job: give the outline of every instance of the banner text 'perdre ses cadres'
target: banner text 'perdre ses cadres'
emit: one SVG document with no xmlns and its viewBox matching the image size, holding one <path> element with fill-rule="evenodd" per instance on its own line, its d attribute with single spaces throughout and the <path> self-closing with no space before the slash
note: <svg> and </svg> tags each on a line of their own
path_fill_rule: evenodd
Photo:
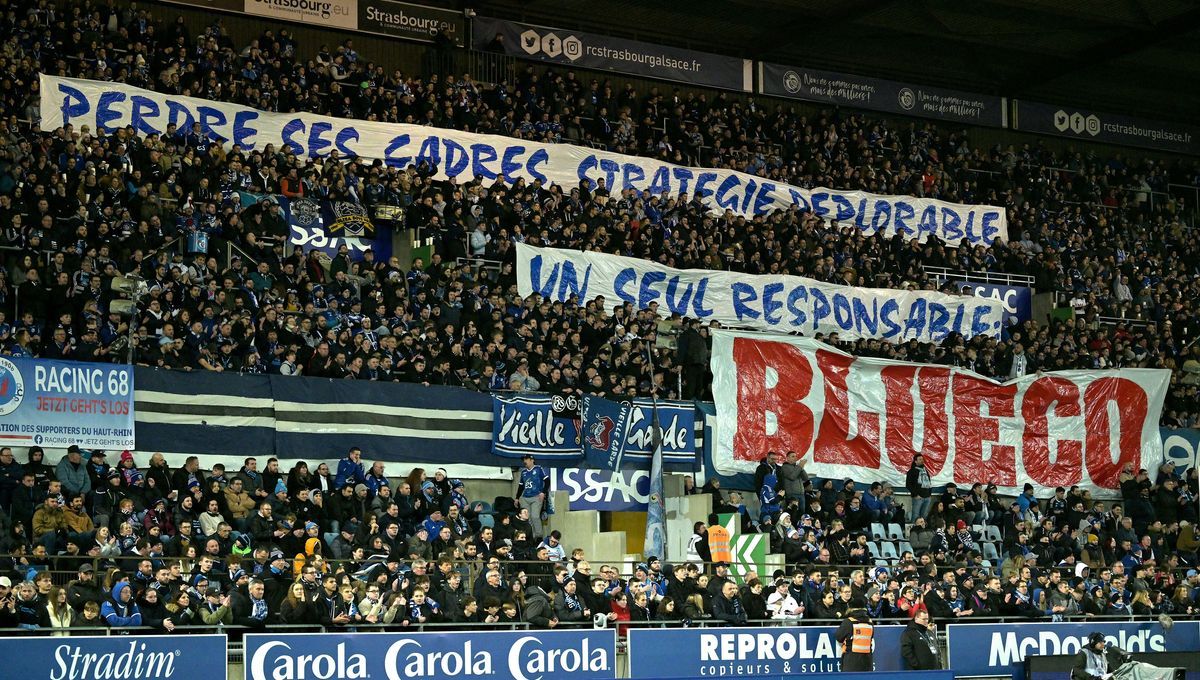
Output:
<svg viewBox="0 0 1200 680">
<path fill-rule="evenodd" d="M 236 144 L 246 151 L 263 149 L 268 143 L 301 156 L 324 157 L 336 150 L 341 155 L 383 160 L 390 167 L 402 168 L 426 162 L 437 169 L 437 179 L 462 176 L 494 180 L 498 175 L 572 187 L 583 181 L 594 187 L 602 180 L 611 192 L 630 188 L 656 196 L 699 195 L 708 209 L 750 217 L 792 207 L 858 229 L 865 234 L 900 234 L 923 241 L 932 236 L 953 244 L 988 245 L 1007 238 L 1006 212 L 1003 207 L 956 204 L 930 199 L 821 188 L 806 189 L 770 181 L 741 172 L 680 166 L 655 160 L 564 144 L 551 144 L 423 126 L 337 118 L 303 113 L 270 113 L 235 104 L 164 94 L 116 83 L 64 78 L 41 74 L 41 130 L 52 131 L 69 124 L 108 134 L 129 125 L 137 135 L 163 134 L 171 124 L 184 131 L 198 122 L 202 133 L 225 144 Z"/>
<path fill-rule="evenodd" d="M 646 260 L 600 253 L 536 247 L 517 243 L 517 282 L 520 295 L 538 294 L 553 301 L 567 302 L 574 298 L 580 306 L 601 295 L 610 306 L 630 302 L 638 309 L 647 309 L 656 304 L 660 317 L 669 318 L 674 314 L 739 327 L 786 333 L 838 333 L 842 339 L 875 338 L 899 343 L 915 339 L 924 342 L 940 342 L 953 332 L 969 338 L 979 335 L 999 336 L 1006 310 L 1000 301 L 967 295 L 949 295 L 934 291 L 878 289 L 833 284 L 797 276 L 759 275 L 710 270 L 678 270 Z"/>
<path fill-rule="evenodd" d="M 953 366 L 916 364 L 848 355 L 830 346 L 807 338 L 754 336 L 739 332 L 714 330 L 711 368 L 717 413 L 713 459 L 718 470 L 726 474 L 751 471 L 768 451 L 797 451 L 809 457 L 808 473 L 824 478 L 851 477 L 861 482 L 882 481 L 902 486 L 915 453 L 923 454 L 933 486 L 995 482 L 1001 494 L 1019 494 L 1026 482 L 1040 489 L 1077 485 L 1098 497 L 1113 497 L 1122 467 L 1156 469 L 1163 456 L 1158 423 L 1171 371 L 1154 369 L 1042 372 L 1002 384 Z"/>
</svg>

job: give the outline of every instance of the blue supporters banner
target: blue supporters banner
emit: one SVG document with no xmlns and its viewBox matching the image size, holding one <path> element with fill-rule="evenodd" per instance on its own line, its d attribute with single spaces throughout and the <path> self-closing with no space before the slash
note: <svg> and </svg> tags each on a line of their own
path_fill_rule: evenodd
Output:
<svg viewBox="0 0 1200 680">
<path fill-rule="evenodd" d="M 836 627 L 831 626 L 754 628 L 678 628 L 656 629 L 633 628 L 629 632 L 628 647 L 630 678 L 646 680 L 703 677 L 745 677 L 805 675 L 821 673 L 837 673 L 840 669 L 841 651 L 834 637 Z M 897 625 L 875 626 L 875 670 L 883 672 L 901 671 L 900 638 L 905 626 Z"/>
<path fill-rule="evenodd" d="M 862 109 L 992 127 L 1007 127 L 1006 99 L 1002 97 L 836 72 L 759 62 L 759 91 L 764 94 Z"/>
<path fill-rule="evenodd" d="M 582 431 L 581 440 L 583 455 L 588 466 L 592 468 L 603 468 L 616 471 L 621 469 L 631 423 L 631 406 L 627 403 L 618 403 L 600 397 L 588 395 L 582 399 Z"/>
<path fill-rule="evenodd" d="M 564 408 L 565 399 L 544 394 L 522 394 L 518 395 L 494 395 L 493 400 L 493 436 L 492 453 L 505 458 L 519 458 L 527 454 L 536 455 L 541 462 L 578 464 L 582 460 L 580 431 L 581 421 L 577 408 Z M 658 407 L 664 435 L 664 464 L 691 467 L 696 465 L 698 422 L 694 402 L 660 402 Z M 625 465 L 648 468 L 653 450 L 651 431 L 652 406 L 650 400 L 636 399 L 631 402 L 631 422 L 624 455 Z M 579 400 L 568 400 L 577 404 Z"/>
<path fill-rule="evenodd" d="M 4 678 L 64 680 L 207 680 L 226 677 L 226 635 L 189 634 L 172 636 L 144 635 L 0 638 L 0 652 L 4 659 Z"/>
<path fill-rule="evenodd" d="M 345 246 L 351 258 L 361 260 L 365 251 L 372 250 L 376 261 L 385 261 L 391 257 L 392 251 L 391 231 L 387 229 L 376 229 L 363 206 L 341 201 L 334 202 L 309 198 L 290 199 L 283 196 L 272 196 L 264 200 L 273 201 L 279 205 L 289 229 L 289 244 L 310 250 L 314 249 L 333 257 Z"/>
<path fill-rule="evenodd" d="M 1176 473 L 1182 475 L 1186 470 L 1196 467 L 1200 445 L 1200 429 L 1160 428 L 1160 433 L 1163 444 L 1164 454 L 1164 462 L 1174 461 L 1176 465 Z"/>
<path fill-rule="evenodd" d="M 567 492 L 570 510 L 629 511 L 646 511 L 650 493 L 650 471 L 626 469 L 618 472 L 602 469 L 567 468 L 551 469 L 552 490 Z"/>
<path fill-rule="evenodd" d="M 1027 287 L 974 282 L 959 280 L 953 282 L 955 289 L 963 293 L 995 302 L 1003 308 L 1005 325 L 1019 324 L 1032 319 L 1032 289 Z"/>
<path fill-rule="evenodd" d="M 517 284 L 521 296 L 536 294 L 554 301 L 583 305 L 600 295 L 610 304 L 628 302 L 638 309 L 655 308 L 664 319 L 676 315 L 719 322 L 723 325 L 785 333 L 838 333 L 842 339 L 877 338 L 899 343 L 914 339 L 924 342 L 939 342 L 953 332 L 968 337 L 1000 335 L 1004 310 L 998 301 L 963 295 L 949 295 L 935 291 L 878 289 L 833 284 L 797 276 L 759 275 L 709 270 L 679 270 L 647 260 L 608 254 L 538 247 L 517 243 Z"/>
<path fill-rule="evenodd" d="M 611 630 L 464 632 L 393 634 L 250 634 L 245 637 L 245 680 L 302 680 L 308 678 L 341 678 L 347 680 L 447 680 L 470 677 L 516 680 L 532 680 L 570 677 L 579 680 L 615 679 L 615 632 Z"/>
<path fill-rule="evenodd" d="M 267 376 L 193 371 L 188 372 L 140 367 L 136 370 L 137 387 L 135 401 L 137 430 L 136 449 L 142 451 L 166 451 L 176 453 L 235 455 L 262 455 L 274 451 L 275 421 L 270 381 Z"/>
<path fill-rule="evenodd" d="M 865 234 L 898 234 L 923 241 L 932 236 L 953 244 L 989 245 L 997 239 L 1007 240 L 1006 210 L 999 206 L 956 204 L 932 199 L 792 186 L 734 170 L 682 166 L 647 157 L 639 157 L 567 144 L 553 144 L 425 126 L 338 118 L 304 113 L 273 113 L 235 104 L 155 92 L 117 83 L 65 78 L 41 74 L 40 129 L 49 133 L 66 126 L 86 126 L 103 135 L 130 126 L 137 135 L 164 134 L 170 125 L 184 130 L 199 122 L 206 139 L 230 146 L 237 143 L 246 154 L 273 145 L 304 157 L 326 157 L 335 150 L 342 156 L 382 160 L 387 167 L 427 166 L 438 180 L 461 176 L 494 180 L 501 176 L 569 188 L 583 183 L 594 189 L 602 180 L 612 193 L 631 189 L 659 197 L 699 199 L 709 211 L 752 217 L 790 208 L 859 229 Z"/>
<path fill-rule="evenodd" d="M 946 627 L 949 665 L 959 676 L 987 676 L 1010 675 L 1017 680 L 1025 677 L 1024 661 L 1028 656 L 1069 655 L 1077 653 L 1091 632 L 1103 633 L 1109 645 L 1129 653 L 1150 652 L 1187 652 L 1200 651 L 1200 622 L 1178 621 L 1168 632 L 1157 622 L 985 624 L 954 624 Z"/>
<path fill-rule="evenodd" d="M 0 355 L 0 441 L 9 444 L 63 447 L 74 445 L 87 449 L 132 449 L 134 444 L 134 372 L 128 365 L 105 364 L 47 360 Z"/>
<path fill-rule="evenodd" d="M 373 457 L 384 461 L 431 460 L 477 465 L 504 464 L 490 455 L 491 429 L 488 396 L 462 388 L 399 383 L 270 376 L 275 407 L 277 449 L 317 458 L 339 458 L 353 444 L 372 452 Z"/>
<path fill-rule="evenodd" d="M 171 371 L 139 368 L 136 401 L 138 413 L 137 449 L 185 453 L 239 455 L 275 455 L 292 458 L 337 459 L 353 445 L 370 451 L 373 459 L 388 461 L 430 461 L 432 451 L 453 457 L 455 463 L 479 465 L 505 465 L 511 462 L 491 456 L 491 398 L 462 388 L 286 376 Z"/>
</svg>

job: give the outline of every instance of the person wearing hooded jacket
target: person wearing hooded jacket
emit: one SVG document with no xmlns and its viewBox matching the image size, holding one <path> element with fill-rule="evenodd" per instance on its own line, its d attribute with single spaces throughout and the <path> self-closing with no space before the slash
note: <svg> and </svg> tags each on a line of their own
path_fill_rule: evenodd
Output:
<svg viewBox="0 0 1200 680">
<path fill-rule="evenodd" d="M 524 618 L 532 627 L 546 629 L 553 628 L 559 623 L 550 597 L 539 584 L 530 584 L 525 591 L 525 601 Z"/>
<path fill-rule="evenodd" d="M 1123 664 L 1130 658 L 1120 648 L 1108 647 L 1104 635 L 1099 632 L 1093 632 L 1088 636 L 1086 645 L 1075 656 L 1071 674 L 1071 680 L 1106 680 Z"/>
<path fill-rule="evenodd" d="M 128 582 L 123 581 L 112 586 L 111 597 L 105 601 L 101 607 L 101 617 L 110 628 L 142 626 L 142 615 L 138 606 L 133 597 L 133 590 Z"/>
</svg>

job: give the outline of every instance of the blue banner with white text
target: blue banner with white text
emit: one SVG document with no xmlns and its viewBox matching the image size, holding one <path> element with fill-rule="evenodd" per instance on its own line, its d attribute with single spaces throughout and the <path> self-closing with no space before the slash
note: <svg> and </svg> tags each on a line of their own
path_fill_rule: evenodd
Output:
<svg viewBox="0 0 1200 680">
<path fill-rule="evenodd" d="M 85 449 L 132 449 L 134 445 L 134 377 L 132 368 L 127 365 L 48 360 L 0 355 L 0 442 L 25 446 L 62 447 L 77 445 Z"/>
<path fill-rule="evenodd" d="M 361 260 L 367 250 L 372 250 L 376 262 L 387 261 L 392 255 L 392 236 L 390 228 L 377 228 L 367 217 L 365 208 L 344 202 L 321 201 L 310 198 L 290 199 L 284 196 L 271 196 L 264 200 L 275 201 L 280 207 L 284 220 L 288 225 L 290 245 L 303 247 L 307 250 L 317 250 L 331 257 L 336 256 L 344 245 L 352 260 Z M 333 228 L 339 224 L 358 224 L 358 229 Z M 362 231 L 364 224 L 371 224 L 371 231 L 368 235 Z M 339 213 L 347 213 L 341 218 L 337 217 Z"/>
<path fill-rule="evenodd" d="M 631 406 L 627 403 L 614 402 L 601 397 L 588 395 L 582 399 L 582 429 L 581 440 L 583 455 L 589 468 L 602 468 L 615 471 L 620 470 L 625 452 L 631 421 Z"/>
<path fill-rule="evenodd" d="M 1097 632 L 1103 633 L 1108 644 L 1128 653 L 1145 652 L 1200 652 L 1200 623 L 1192 621 L 1178 621 L 1167 631 L 1157 622 L 1086 623 L 961 624 L 946 626 L 949 666 L 958 676 L 986 676 L 1011 675 L 1016 680 L 1024 677 L 1024 660 L 1029 656 L 1068 655 L 1078 653 L 1090 633 Z"/>
<path fill-rule="evenodd" d="M 581 445 L 581 423 L 579 411 L 556 408 L 555 401 L 563 402 L 563 398 L 542 394 L 493 396 L 493 436 L 492 451 L 495 455 L 507 458 L 520 458 L 528 453 L 551 463 L 578 463 L 582 460 Z M 665 465 L 695 467 L 698 420 L 694 403 L 661 401 L 658 406 L 663 435 Z M 652 432 L 652 402 L 647 399 L 631 400 L 630 421 L 624 456 L 625 467 L 648 469 L 653 451 Z"/>
<path fill-rule="evenodd" d="M 747 677 L 804 675 L 820 673 L 837 673 L 840 669 L 840 648 L 834 637 L 836 626 L 757 628 L 708 628 L 630 629 L 628 648 L 631 679 L 665 679 L 702 677 Z M 875 670 L 886 672 L 901 671 L 900 638 L 905 626 L 875 626 Z"/>
<path fill-rule="evenodd" d="M 0 638 L 0 654 L 4 658 L 4 678 L 64 680 L 209 680 L 226 677 L 226 635 L 189 634 L 185 637 L 144 635 Z"/>
<path fill-rule="evenodd" d="M 448 680 L 466 677 L 490 678 L 496 680 L 531 680 L 569 677 L 575 680 L 605 680 L 615 678 L 615 631 L 608 630 L 459 632 L 392 634 L 252 634 L 245 637 L 245 680 L 271 680 L 313 678 L 356 678 L 376 680 Z"/>
<path fill-rule="evenodd" d="M 1004 309 L 1004 321 L 1006 326 L 1022 323 L 1032 318 L 1032 288 L 1026 287 L 974 282 L 959 280 L 953 283 L 956 291 L 993 301 L 999 304 Z"/>
<path fill-rule="evenodd" d="M 425 167 L 438 179 L 465 176 L 491 181 L 501 176 L 569 188 L 584 183 L 594 189 L 601 181 L 613 194 L 630 189 L 662 197 L 700 200 L 710 211 L 751 217 L 791 209 L 856 228 L 866 235 L 881 233 L 926 241 L 933 237 L 952 244 L 991 245 L 996 239 L 1007 240 L 1006 210 L 1003 206 L 957 204 L 930 198 L 878 195 L 860 191 L 791 186 L 731 169 L 686 167 L 647 157 L 639 157 L 567 144 L 553 144 L 425 126 L 339 118 L 303 113 L 273 113 L 235 104 L 149 91 L 118 83 L 41 75 L 40 129 L 49 133 L 67 126 L 87 127 L 104 135 L 129 126 L 137 135 L 164 134 L 171 125 L 188 130 L 196 122 L 207 139 L 226 145 L 238 144 L 246 154 L 273 145 L 302 157 L 324 157 L 332 154 L 380 160 L 390 168 Z"/>
<path fill-rule="evenodd" d="M 1164 462 L 1173 461 L 1176 465 L 1176 473 L 1182 477 L 1183 473 L 1197 465 L 1198 452 L 1200 452 L 1200 429 L 1166 428 L 1159 428 L 1164 451 Z"/>
<path fill-rule="evenodd" d="M 566 491 L 571 510 L 627 511 L 645 511 L 649 502 L 650 488 L 650 472 L 646 470 L 625 469 L 618 472 L 603 469 L 558 468 L 551 470 L 552 491 Z"/>
</svg>

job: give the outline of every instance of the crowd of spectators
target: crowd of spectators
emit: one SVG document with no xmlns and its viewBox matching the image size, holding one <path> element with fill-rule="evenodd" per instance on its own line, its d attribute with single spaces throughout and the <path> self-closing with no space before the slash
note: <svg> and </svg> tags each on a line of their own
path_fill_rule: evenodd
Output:
<svg viewBox="0 0 1200 680">
<path fill-rule="evenodd" d="M 35 445 L 19 463 L 10 448 L 0 448 L 0 628 L 148 627 L 167 632 L 201 626 L 227 626 L 232 631 L 284 624 L 342 630 L 444 623 L 519 624 L 542 628 L 603 623 L 624 631 L 631 622 L 746 624 L 775 619 L 798 623 L 830 622 L 861 608 L 876 622 L 904 623 L 925 610 L 935 623 L 954 620 L 1049 619 L 1149 616 L 1193 617 L 1200 613 L 1195 469 L 1181 476 L 1168 464 L 1151 476 L 1131 469 L 1122 474 L 1122 501 L 1109 506 L 1076 489 L 1057 489 L 1050 498 L 1035 499 L 1032 487 L 1009 504 L 981 484 L 962 494 L 954 486 L 932 494 L 916 460 L 912 495 L 930 502 L 900 504 L 885 485 L 808 478 L 799 456 L 768 455 L 756 475 L 763 484 L 761 512 L 751 519 L 737 492 L 724 495 L 716 484 L 686 485 L 687 493 L 712 493 L 715 513 L 696 527 L 685 559 L 669 565 L 654 555 L 635 565 L 591 564 L 585 552 L 545 523 L 549 475 L 531 456 L 521 463 L 512 493 L 486 502 L 469 496 L 466 484 L 439 470 L 411 469 L 405 477 L 389 478 L 384 462 L 367 463 L 356 447 L 335 465 L 298 463 L 289 470 L 248 457 L 237 470 L 215 461 L 203 469 L 195 456 L 174 470 L 156 453 L 141 467 L 128 450 L 112 465 L 105 452 L 71 448 L 54 466 Z M 743 530 L 769 532 L 771 551 L 785 555 L 785 568 L 734 577 L 723 555 L 717 513 L 743 514 Z M 890 561 L 875 556 L 873 524 L 902 524 L 910 547 Z M 984 560 L 980 548 L 994 527 L 1001 531 L 1003 562 Z"/>
<path fill-rule="evenodd" d="M 1001 379 L 1042 369 L 1150 366 L 1176 370 L 1162 423 L 1194 427 L 1200 418 L 1200 354 L 1194 302 L 1200 298 L 1200 247 L 1189 224 L 1195 209 L 1169 187 L 1200 185 L 1196 163 L 1050 151 L 1034 140 L 1019 146 L 981 148 L 963 132 L 926 122 L 895 123 L 847 111 L 800 114 L 792 106 L 716 93 L 685 93 L 666 85 L 639 91 L 560 69 L 523 66 L 497 86 L 452 73 L 419 76 L 388 70 L 356 51 L 352 39 L 310 53 L 284 29 L 266 30 L 248 45 L 234 45 L 219 20 L 194 35 L 182 20 L 159 22 L 145 8 L 90 1 L 63 7 L 44 1 L 9 3 L 2 51 L 4 88 L 0 88 L 0 222 L 5 266 L 0 272 L 0 353 L 103 362 L 127 357 L 130 335 L 137 363 L 188 370 L 262 372 L 544 391 L 707 396 L 703 328 L 677 353 L 660 348 L 654 375 L 640 348 L 659 332 L 650 313 L 589 300 L 577 307 L 518 297 L 512 268 L 514 242 L 621 253 L 679 266 L 799 274 L 822 280 L 898 288 L 950 286 L 926 273 L 922 266 L 1029 274 L 1038 291 L 1058 293 L 1076 314 L 1068 320 L 1031 320 L 998 339 L 952 337 L 942 344 L 837 343 L 858 353 L 961 365 Z M 974 249 L 872 236 L 792 210 L 752 219 L 708 213 L 692 196 L 661 196 L 501 180 L 434 181 L 432 167 L 391 168 L 364 159 L 297 157 L 285 149 L 227 149 L 191 129 L 138 138 L 129 128 L 106 136 L 83 128 L 38 132 L 38 72 L 105 80 L 257 107 L 442 126 L 556 142 L 599 144 L 612 150 L 751 172 L 800 186 L 827 186 L 1005 205 L 1012 241 Z M 408 224 L 437 239 L 431 262 L 332 257 L 287 244 L 288 229 L 277 203 L 241 199 L 275 194 L 401 206 Z M 133 322 L 109 312 L 111 278 L 132 272 L 148 281 L 149 293 Z M 186 236 L 198 230 L 245 253 L 227 263 L 209 254 L 185 252 Z M 499 262 L 495 269 L 458 264 L 462 255 Z"/>
<path fill-rule="evenodd" d="M 831 341 L 860 354 L 959 365 L 999 379 L 1058 368 L 1163 367 L 1175 370 L 1162 422 L 1175 426 L 1200 425 L 1200 331 L 1196 326 L 1200 257 L 1189 205 L 1169 185 L 1200 186 L 1196 163 L 1051 151 L 1033 140 L 1019 147 L 979 148 L 965 133 L 930 123 L 895 123 L 841 110 L 805 115 L 786 105 L 656 87 L 640 92 L 558 69 L 523 67 L 498 86 L 455 74 L 390 74 L 347 41 L 309 55 L 283 28 L 235 46 L 217 20 L 200 35 L 127 5 L 9 2 L 0 53 L 0 354 L 90 361 L 124 360 L 172 369 L 286 374 L 555 392 L 707 397 L 707 327 L 685 321 L 675 351 L 658 348 L 653 370 L 643 357 L 661 330 L 652 312 L 590 300 L 576 307 L 517 295 L 513 270 L 514 242 L 621 253 L 676 266 L 794 275 L 882 287 L 946 288 L 921 267 L 1028 274 L 1039 291 L 1059 293 L 1073 318 L 1028 321 L 998 339 L 953 337 L 941 344 Z M 879 620 L 903 620 L 924 609 L 938 622 L 958 618 L 1195 615 L 1197 605 L 1196 470 L 1125 471 L 1120 504 L 1095 501 L 1077 489 L 1033 490 L 1008 503 L 985 484 L 933 491 L 916 465 L 903 503 L 889 486 L 807 478 L 799 458 L 767 459 L 759 477 L 756 510 L 710 481 L 715 510 L 740 515 L 743 530 L 767 532 L 788 568 L 733 581 L 726 564 L 713 564 L 706 523 L 698 524 L 687 562 L 596 567 L 561 535 L 543 530 L 546 473 L 529 460 L 513 497 L 481 504 L 442 472 L 413 471 L 397 483 L 354 450 L 334 469 L 245 460 L 238 471 L 195 459 L 173 471 L 158 454 L 140 469 L 130 453 L 111 465 L 103 453 L 72 450 L 53 468 L 33 446 L 24 464 L 0 452 L 0 627 L 262 625 L 405 626 L 434 622 L 526 622 L 539 627 L 587 623 L 597 614 L 612 622 L 839 618 L 854 607 Z M 391 168 L 364 159 L 298 157 L 283 149 L 225 149 L 192 129 L 142 137 L 74 128 L 37 132 L 39 72 L 105 80 L 262 108 L 444 126 L 553 142 L 598 144 L 615 151 L 756 173 L 782 182 L 1004 205 L 1012 241 L 974 249 L 874 236 L 790 210 L 752 219 L 708 213 L 695 198 L 477 179 L 434 180 L 434 167 Z M 250 195 L 324 198 L 402 207 L 406 222 L 436 240 L 430 262 L 332 257 L 291 245 L 279 203 Z M 149 293 L 132 321 L 112 312 L 112 279 L 137 273 Z M 902 523 L 911 551 L 883 564 L 872 549 L 874 523 Z M 195 231 L 243 252 L 229 262 L 179 247 Z M 1000 530 L 997 565 L 982 556 L 989 526 Z M 76 572 L 68 588 L 56 583 L 49 570 Z"/>
</svg>

